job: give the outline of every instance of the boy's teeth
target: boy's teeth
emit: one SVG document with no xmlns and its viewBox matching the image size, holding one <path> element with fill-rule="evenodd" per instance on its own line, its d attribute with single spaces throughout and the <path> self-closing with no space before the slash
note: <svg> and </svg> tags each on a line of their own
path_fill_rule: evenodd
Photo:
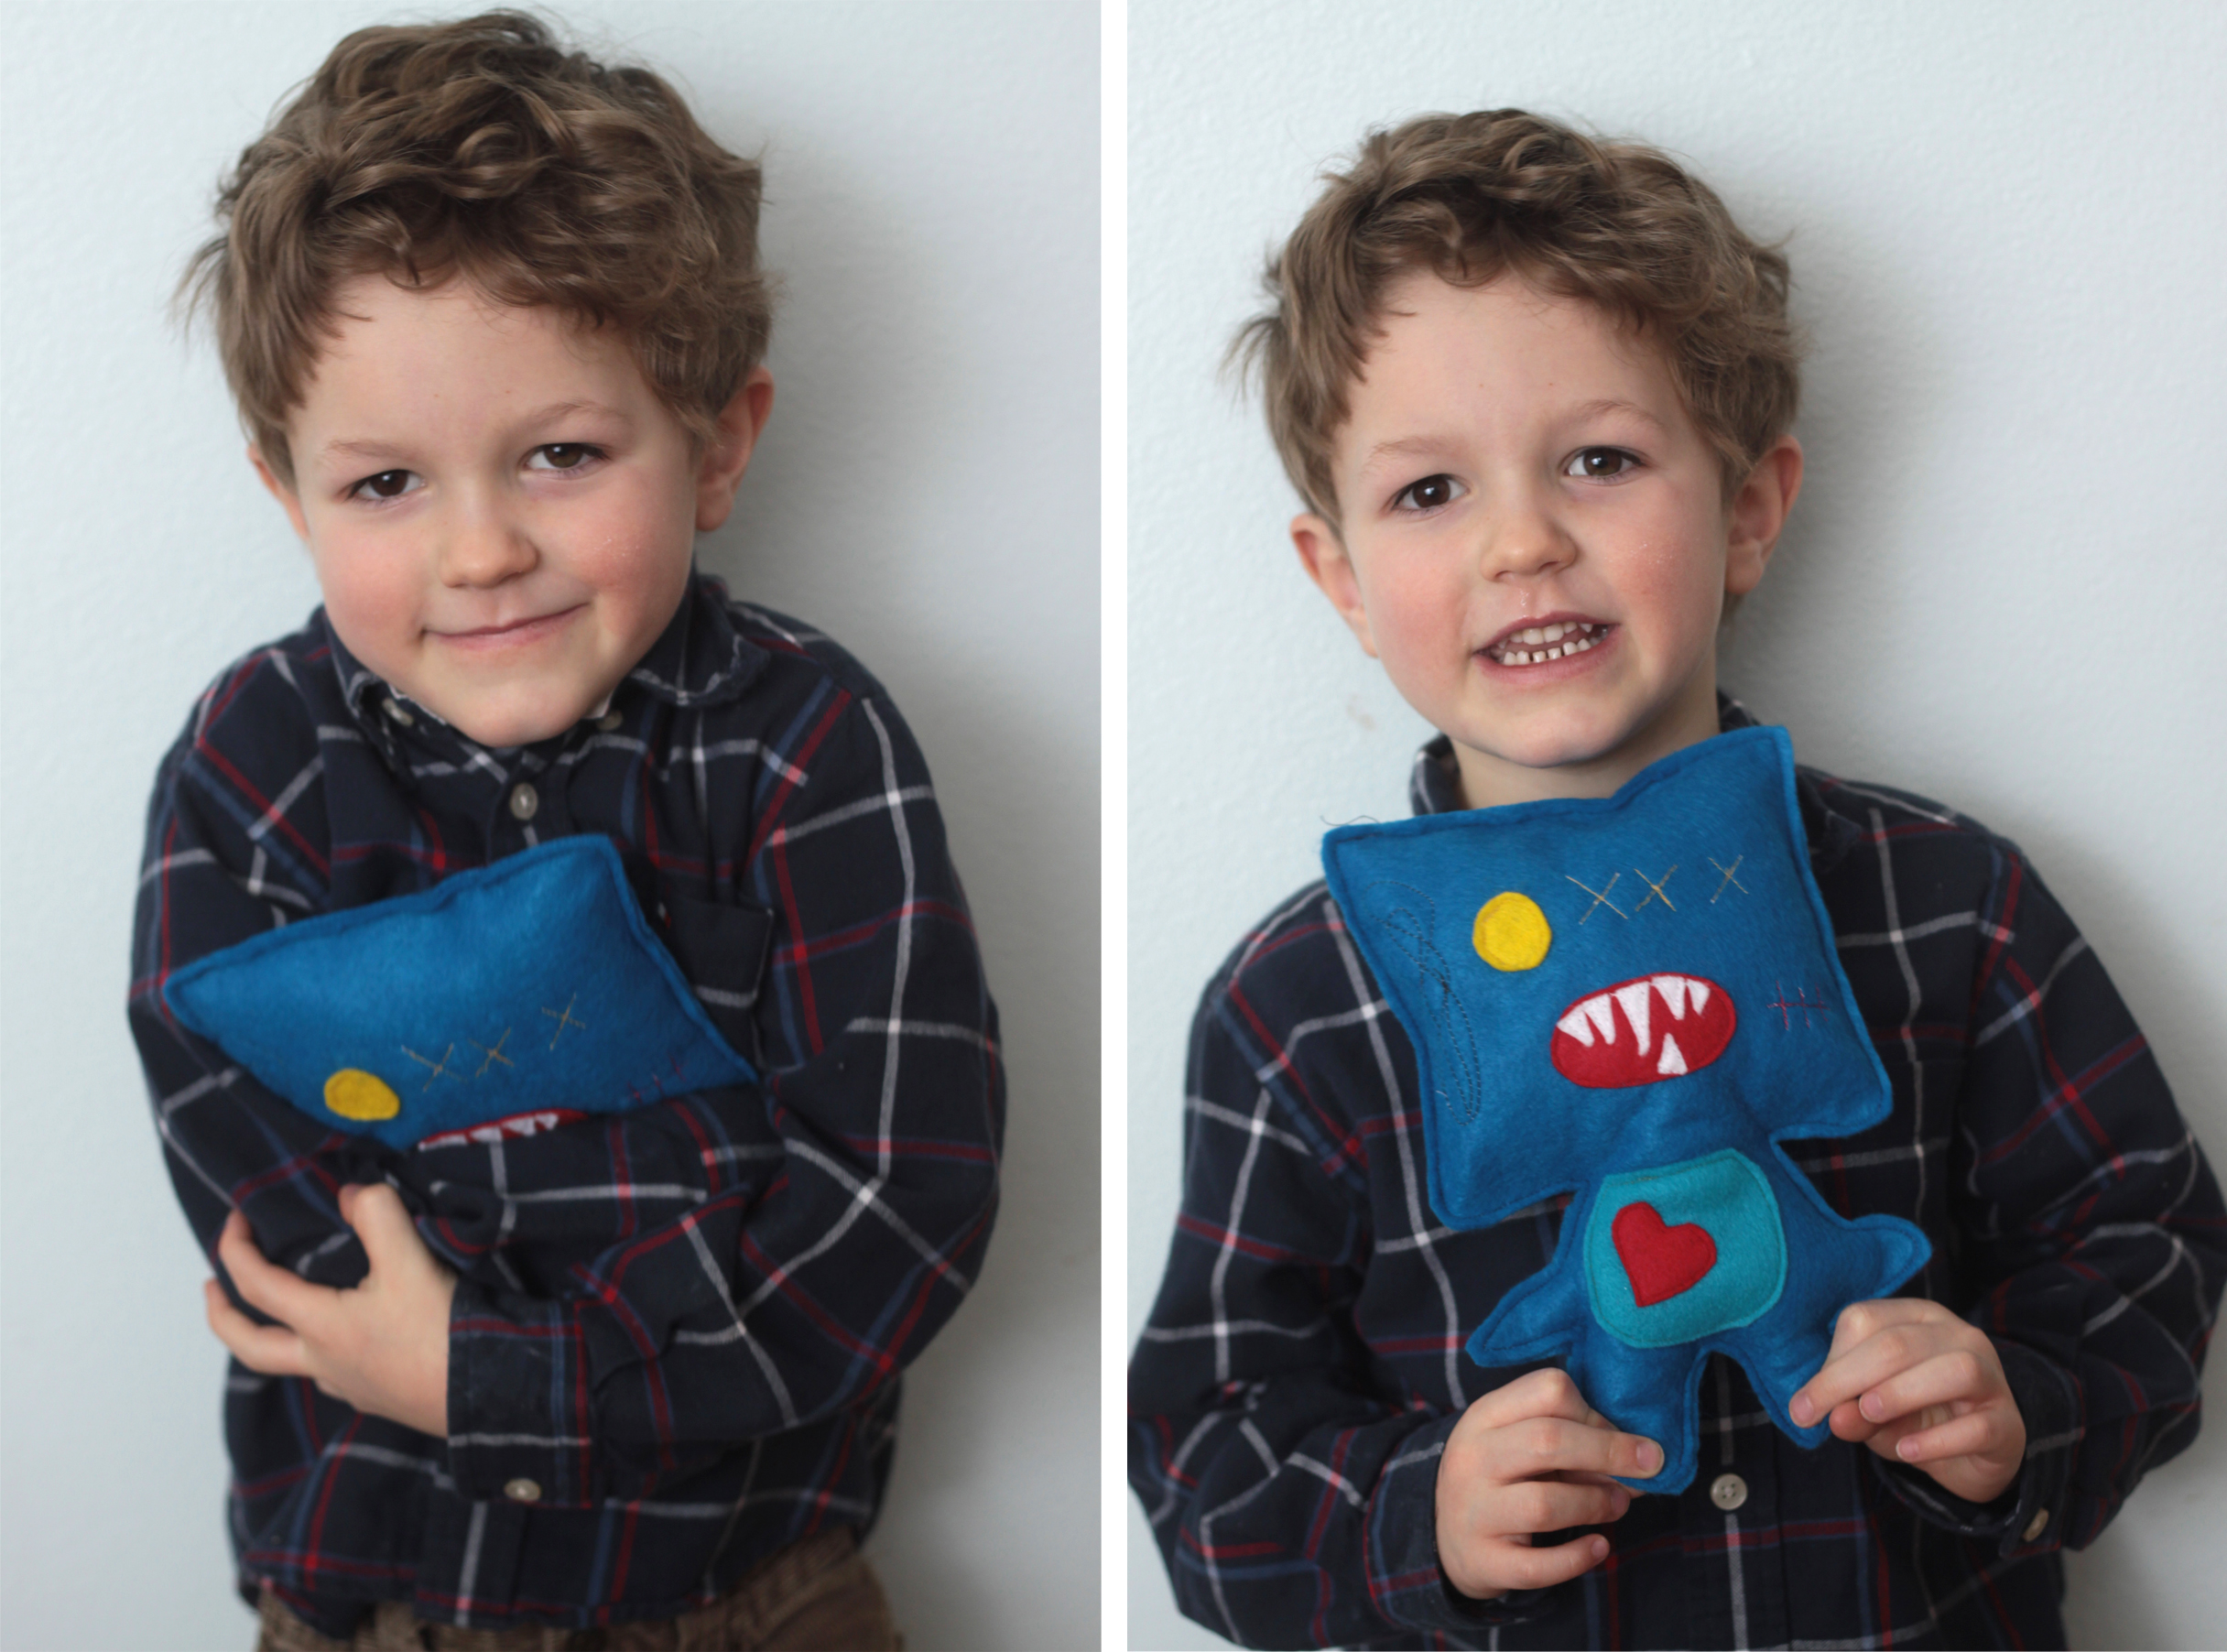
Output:
<svg viewBox="0 0 2227 1652">
<path fill-rule="evenodd" d="M 1508 666 L 1524 666 L 1546 662 L 1589 649 L 1597 644 L 1602 628 L 1587 622 L 1559 622 L 1541 627 L 1528 627 L 1508 636 L 1494 649 L 1488 651 L 1498 663 Z"/>
</svg>

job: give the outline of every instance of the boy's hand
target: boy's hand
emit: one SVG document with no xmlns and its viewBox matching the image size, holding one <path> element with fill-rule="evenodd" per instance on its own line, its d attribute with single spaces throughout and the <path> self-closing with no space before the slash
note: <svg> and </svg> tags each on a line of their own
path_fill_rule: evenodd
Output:
<svg viewBox="0 0 2227 1652">
<path fill-rule="evenodd" d="M 210 1326 L 243 1364 L 264 1375 L 310 1377 L 320 1390 L 355 1407 L 437 1437 L 447 1436 L 449 1323 L 456 1277 L 425 1246 L 395 1190 L 383 1184 L 341 1190 L 341 1216 L 356 1231 L 369 1258 L 369 1273 L 355 1288 L 337 1289 L 313 1285 L 268 1262 L 257 1249 L 245 1217 L 234 1211 L 220 1238 L 218 1253 L 242 1299 L 281 1323 L 261 1327 L 233 1307 L 216 1280 L 204 1286 Z"/>
<path fill-rule="evenodd" d="M 1985 1333 L 1937 1302 L 1917 1299 L 1895 1299 L 1853 1303 L 1841 1313 L 1827 1362 L 1790 1400 L 1789 1411 L 1803 1428 L 1828 1415 L 1832 1434 L 1845 1440 L 1865 1442 L 1878 1455 L 1920 1468 L 1946 1490 L 1972 1503 L 1990 1503 L 2013 1483 L 2023 1461 L 2027 1434 L 1994 1346 Z"/>
<path fill-rule="evenodd" d="M 1608 1476 L 1647 1477 L 1661 1470 L 1664 1453 L 1656 1442 L 1620 1432 L 1589 1406 L 1565 1372 L 1542 1368 L 1486 1395 L 1468 1407 L 1444 1447 L 1436 1483 L 1437 1541 L 1440 1564 L 1456 1589 L 1473 1599 L 1491 1600 L 1511 1589 L 1541 1589 L 1575 1578 L 1606 1558 L 1608 1539 L 1592 1534 L 1546 1549 L 1529 1547 L 1533 1534 L 1614 1521 L 1627 1510 L 1635 1494 Z"/>
</svg>

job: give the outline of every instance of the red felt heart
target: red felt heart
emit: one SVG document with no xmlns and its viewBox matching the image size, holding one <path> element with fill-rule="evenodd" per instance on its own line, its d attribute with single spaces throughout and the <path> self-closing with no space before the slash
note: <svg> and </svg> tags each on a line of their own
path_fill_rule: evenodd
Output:
<svg viewBox="0 0 2227 1652">
<path fill-rule="evenodd" d="M 1631 1284 L 1636 1304 L 1643 1309 L 1680 1294 L 1699 1283 L 1716 1266 L 1717 1249 L 1710 1234 L 1697 1223 L 1668 1226 L 1653 1206 L 1641 1201 L 1624 1207 L 1612 1221 L 1612 1240 Z"/>
</svg>

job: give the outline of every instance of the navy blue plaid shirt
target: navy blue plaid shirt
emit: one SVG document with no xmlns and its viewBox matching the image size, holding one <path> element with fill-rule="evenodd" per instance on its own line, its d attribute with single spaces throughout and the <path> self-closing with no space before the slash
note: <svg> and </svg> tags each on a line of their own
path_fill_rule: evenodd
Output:
<svg viewBox="0 0 2227 1652">
<path fill-rule="evenodd" d="M 1131 1473 L 1186 1614 L 1244 1645 L 1577 1647 L 2062 1647 L 2060 1549 L 2092 1541 L 2147 1468 L 2186 1447 L 2198 1429 L 2200 1363 L 2227 1273 L 2227 1234 L 2219 1189 L 2145 1041 L 2094 955 L 2013 844 L 1919 798 L 1801 769 L 1797 786 L 1815 872 L 1857 1000 L 1894 1087 L 1892 1115 L 1858 1137 L 1792 1144 L 1798 1163 L 1841 1215 L 1891 1212 L 1926 1230 L 1934 1259 L 1902 1292 L 1946 1302 L 1993 1337 L 2029 1434 L 2021 1476 L 1995 1504 L 1976 1506 L 1856 1444 L 1799 1449 L 1772 1426 L 1736 1363 L 1712 1355 L 1701 1385 L 1700 1471 L 1683 1494 L 1642 1496 L 1609 1528 L 1610 1558 L 1572 1583 L 1476 1603 L 1450 1589 L 1436 1558 L 1434 1494 L 1439 1455 L 1465 1406 L 1525 1369 L 1480 1369 L 1461 1348 L 1506 1289 L 1549 1261 L 1567 1195 L 1483 1231 L 1451 1232 L 1427 1209 L 1415 1055 L 1320 883 L 1300 891 L 1244 940 L 1209 985 L 1191 1035 L 1183 1200 L 1162 1288 L 1130 1367 Z M 1461 807 L 1444 740 L 1418 756 L 1412 792 L 1418 813 Z M 1753 721 L 1727 701 L 1725 728 Z"/>
<path fill-rule="evenodd" d="M 344 651 L 323 617 L 232 666 L 203 695 L 157 780 L 136 914 L 130 1015 L 176 1190 L 205 1252 L 235 1206 L 268 1257 L 320 1284 L 353 1284 L 366 1264 L 335 1202 L 341 1185 L 385 1178 L 399 1189 L 425 1241 L 456 1270 L 446 1441 L 354 1410 L 301 1380 L 262 1377 L 233 1363 L 226 1398 L 231 1527 L 244 1595 L 267 1585 L 319 1630 L 344 1638 L 379 1599 L 457 1625 L 592 1625 L 676 1615 L 709 1601 L 777 1549 L 826 1527 L 872 1522 L 891 1460 L 901 1369 L 959 1304 L 977 1273 L 995 1208 L 1004 1099 L 994 1011 L 923 760 L 879 684 L 829 639 L 695 579 L 671 623 L 598 717 L 528 749 L 485 749 L 401 699 Z M 294 918 L 407 894 L 551 838 L 591 831 L 615 842 L 642 905 L 714 1021 L 765 1079 L 523 1136 L 396 1151 L 324 1128 L 167 1016 L 159 989 L 173 970 Z"/>
</svg>

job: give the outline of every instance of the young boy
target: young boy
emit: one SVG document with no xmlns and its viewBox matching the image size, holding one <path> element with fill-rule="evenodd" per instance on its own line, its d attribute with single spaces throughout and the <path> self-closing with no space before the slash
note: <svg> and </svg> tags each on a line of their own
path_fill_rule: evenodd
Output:
<svg viewBox="0 0 2227 1652">
<path fill-rule="evenodd" d="M 893 1448 L 900 1370 L 959 1303 L 978 1270 L 995 1204 L 1003 1100 L 994 1014 L 922 758 L 880 685 L 827 637 L 729 597 L 692 568 L 693 536 L 721 526 L 769 411 L 768 291 L 755 256 L 759 169 L 718 147 L 657 75 L 568 53 L 531 17 L 501 12 L 459 23 L 353 33 L 243 158 L 219 200 L 225 229 L 195 260 L 259 473 L 309 548 L 325 602 L 303 628 L 229 667 L 201 700 L 157 780 L 136 923 L 130 1015 L 179 1200 L 224 1284 L 209 1286 L 210 1323 L 236 1356 L 225 1398 L 239 1589 L 260 1608 L 264 1646 L 896 1646 L 886 1606 L 854 1543 L 876 1515 Z M 369 906 L 576 833 L 607 838 L 651 927 L 714 1025 L 760 1078 L 553 1127 L 538 1114 L 394 1150 L 293 1106 L 174 1017 L 162 989 L 189 962 L 303 918 Z M 427 1052 L 428 1087 L 510 1062 L 498 1040 Z M 518 1041 L 578 1027 L 559 1005 Z"/>
<path fill-rule="evenodd" d="M 1479 1231 L 1450 1230 L 1428 1208 L 1418 1057 L 1321 883 L 1298 892 L 1241 944 L 1208 988 L 1192 1032 L 1183 1209 L 1160 1292 L 1131 1367 L 1132 1473 L 1186 1613 L 1241 1643 L 1516 1646 L 2062 1645 L 2060 1548 L 2091 1542 L 2146 1468 L 2185 1447 L 2197 1430 L 2199 1361 L 2227 1269 L 2220 1190 L 2102 969 L 2013 845 L 1934 803 L 1800 769 L 1796 790 L 1809 858 L 1854 995 L 1894 1088 L 1892 1115 L 1854 1138 L 1792 1144 L 1796 1160 L 1835 1212 L 1904 1217 L 1930 1239 L 1932 1258 L 1894 1299 L 1852 1304 L 1788 1410 L 1834 1438 L 1806 1451 L 1774 1426 L 1739 1364 L 1712 1353 L 1699 1384 L 1700 1468 L 1680 1494 L 1634 1494 L 1665 1462 L 1661 1443 L 1618 1431 L 1558 1367 L 1479 1368 L 1462 1347 L 1506 1293 L 1554 1256 L 1565 1197 Z M 1659 153 L 1504 111 L 1420 119 L 1373 136 L 1311 207 L 1268 272 L 1272 306 L 1240 338 L 1263 374 L 1273 435 L 1307 507 L 1291 530 L 1307 571 L 1407 700 L 1439 730 L 1412 776 L 1418 814 L 1610 795 L 1657 759 L 1753 722 L 1715 683 L 1722 612 L 1759 582 L 1802 480 L 1786 261 L 1745 237 L 1712 192 Z"/>
</svg>

